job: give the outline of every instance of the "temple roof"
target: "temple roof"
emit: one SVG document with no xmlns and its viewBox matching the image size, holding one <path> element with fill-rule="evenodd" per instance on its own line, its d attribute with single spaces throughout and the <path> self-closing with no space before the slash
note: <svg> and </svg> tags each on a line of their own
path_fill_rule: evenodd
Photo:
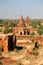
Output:
<svg viewBox="0 0 43 65">
<path fill-rule="evenodd" d="M 19 25 L 24 25 L 25 22 L 24 21 L 23 17 L 21 16 L 19 20 Z"/>
<path fill-rule="evenodd" d="M 19 20 L 18 26 L 16 27 L 21 28 L 26 28 L 24 20 L 22 16 L 21 16 Z"/>
<path fill-rule="evenodd" d="M 26 23 L 24 20 L 22 16 L 21 16 L 19 20 L 19 22 L 17 26 L 13 28 L 20 29 L 18 28 L 26 29 L 28 24 L 32 23 L 31 22 L 31 20 L 30 20 L 28 15 L 26 18 Z"/>
<path fill-rule="evenodd" d="M 26 17 L 26 22 L 24 23 L 28 24 L 31 24 L 31 19 L 30 21 L 29 16 Z"/>
</svg>

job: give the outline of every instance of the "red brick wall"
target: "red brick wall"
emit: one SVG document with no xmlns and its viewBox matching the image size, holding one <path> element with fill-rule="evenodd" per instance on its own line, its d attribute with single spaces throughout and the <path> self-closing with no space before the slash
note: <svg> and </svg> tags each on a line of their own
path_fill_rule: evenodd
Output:
<svg viewBox="0 0 43 65">
<path fill-rule="evenodd" d="M 43 46 L 43 39 L 41 42 L 41 46 Z"/>
<path fill-rule="evenodd" d="M 3 47 L 4 52 L 8 52 L 8 39 L 6 38 L 7 39 L 4 38 L 0 40 L 0 46 L 4 46 Z"/>
</svg>

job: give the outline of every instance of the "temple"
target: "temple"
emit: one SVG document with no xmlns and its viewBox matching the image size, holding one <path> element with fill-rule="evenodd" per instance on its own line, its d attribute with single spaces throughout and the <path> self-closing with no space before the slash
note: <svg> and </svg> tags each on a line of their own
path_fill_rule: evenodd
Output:
<svg viewBox="0 0 43 65">
<path fill-rule="evenodd" d="M 18 47 L 26 47 L 32 44 L 34 39 L 34 42 L 33 47 L 35 44 L 36 43 L 40 40 L 40 44 L 42 44 L 43 46 L 43 37 L 41 36 L 30 36 L 30 32 L 37 32 L 38 28 L 35 28 L 29 27 L 29 24 L 33 23 L 32 22 L 27 15 L 26 20 L 24 20 L 22 16 L 21 16 L 17 25 L 17 27 L 16 25 L 13 29 L 13 33 L 11 34 L 4 34 L 0 35 L 0 44 L 3 48 L 2 51 L 7 52 L 13 50 L 15 50 L 13 49 L 17 46 Z"/>
</svg>

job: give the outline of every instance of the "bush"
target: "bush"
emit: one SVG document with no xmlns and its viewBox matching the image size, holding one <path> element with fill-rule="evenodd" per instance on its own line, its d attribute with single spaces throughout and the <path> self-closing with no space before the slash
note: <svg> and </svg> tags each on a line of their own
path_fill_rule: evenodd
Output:
<svg viewBox="0 0 43 65">
<path fill-rule="evenodd" d="M 38 31 L 39 35 L 43 34 L 43 26 L 41 26 Z"/>
<path fill-rule="evenodd" d="M 38 54 L 38 49 L 36 48 L 34 48 L 32 52 L 33 55 L 38 55 L 39 53 Z"/>
<path fill-rule="evenodd" d="M 1 28 L 0 31 L 1 32 L 2 32 Z"/>
<path fill-rule="evenodd" d="M 19 62 L 18 65 L 22 65 L 23 64 Z"/>
<path fill-rule="evenodd" d="M 33 32 L 31 33 L 29 34 L 31 35 L 35 35 L 35 33 Z"/>
</svg>

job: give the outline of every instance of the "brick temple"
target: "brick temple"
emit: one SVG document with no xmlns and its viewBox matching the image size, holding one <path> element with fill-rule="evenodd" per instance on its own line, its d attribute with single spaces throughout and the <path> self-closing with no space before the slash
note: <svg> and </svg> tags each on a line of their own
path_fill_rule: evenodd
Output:
<svg viewBox="0 0 43 65">
<path fill-rule="evenodd" d="M 42 45 L 43 47 L 43 36 L 30 36 L 29 34 L 32 32 L 37 32 L 38 28 L 35 28 L 29 27 L 29 24 L 33 23 L 32 22 L 28 16 L 27 16 L 25 21 L 22 16 L 21 16 L 17 25 L 17 27 L 16 25 L 13 29 L 13 33 L 11 34 L 0 34 L 0 46 L 4 47 L 3 48 L 2 51 L 7 52 L 12 50 L 13 51 L 16 46 L 21 47 L 26 47 L 32 44 L 32 40 L 34 40 L 34 44 L 33 44 L 34 46 L 36 42 L 37 43 L 39 41 L 40 41 L 40 45 Z"/>
</svg>

